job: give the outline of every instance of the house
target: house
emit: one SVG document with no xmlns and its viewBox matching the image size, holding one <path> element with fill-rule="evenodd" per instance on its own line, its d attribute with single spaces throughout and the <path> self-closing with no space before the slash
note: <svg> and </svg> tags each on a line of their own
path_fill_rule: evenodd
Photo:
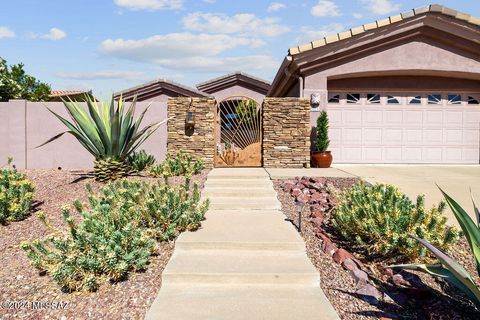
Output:
<svg viewBox="0 0 480 320">
<path fill-rule="evenodd" d="M 66 100 L 70 99 L 76 101 L 84 101 L 87 96 L 91 98 L 89 99 L 97 100 L 93 95 L 91 89 L 90 91 L 70 90 L 52 90 L 49 95 L 49 100 L 47 101 L 54 102 L 61 102 L 62 100 Z"/>
<path fill-rule="evenodd" d="M 331 149 L 336 163 L 450 163 L 479 164 L 480 142 L 480 19 L 440 5 L 430 5 L 370 23 L 290 49 L 275 77 L 268 95 L 278 97 L 307 97 L 319 102 L 312 108 L 311 121 L 313 125 L 320 110 L 327 109 L 330 120 Z"/>
</svg>

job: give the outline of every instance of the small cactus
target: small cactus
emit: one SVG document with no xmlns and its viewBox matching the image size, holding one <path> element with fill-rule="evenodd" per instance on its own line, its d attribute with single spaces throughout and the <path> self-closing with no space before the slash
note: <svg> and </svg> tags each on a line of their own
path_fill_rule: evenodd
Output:
<svg viewBox="0 0 480 320">
<path fill-rule="evenodd" d="M 375 253 L 388 257 L 400 254 L 401 256 L 411 259 L 426 256 L 427 250 L 407 235 L 411 234 L 424 239 L 446 251 L 459 237 L 459 231 L 455 228 L 446 226 L 447 219 L 442 215 L 447 205 L 443 201 L 429 210 L 425 209 L 425 195 L 419 195 L 414 203 L 397 188 L 391 185 L 379 184 L 368 186 L 363 183 L 358 183 L 339 195 L 339 203 L 332 218 L 332 225 L 347 239 L 352 240 L 363 246 L 371 253 Z"/>
</svg>

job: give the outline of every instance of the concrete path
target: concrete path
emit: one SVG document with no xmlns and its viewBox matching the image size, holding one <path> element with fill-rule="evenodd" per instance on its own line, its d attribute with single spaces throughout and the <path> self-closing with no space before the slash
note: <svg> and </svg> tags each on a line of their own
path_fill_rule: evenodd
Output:
<svg viewBox="0 0 480 320">
<path fill-rule="evenodd" d="M 361 178 L 372 183 L 378 182 L 392 184 L 397 186 L 413 200 L 415 200 L 417 195 L 422 193 L 426 195 L 426 205 L 429 206 L 436 204 L 444 198 L 435 184 L 437 184 L 451 196 L 455 200 L 466 209 L 469 214 L 474 218 L 473 206 L 470 196 L 470 187 L 480 206 L 480 166 L 476 165 L 366 165 L 335 165 L 336 168 L 340 170 Z M 446 212 L 450 224 L 454 225 L 458 224 L 449 208 Z"/>
<path fill-rule="evenodd" d="M 211 205 L 201 229 L 195 232 L 184 233 L 177 239 L 174 253 L 162 276 L 162 287 L 145 319 L 229 319 L 340 319 L 319 286 L 319 274 L 307 256 L 304 242 L 290 223 L 285 221 L 285 217 L 280 210 L 281 206 L 274 191 L 272 182 L 264 169 L 236 169 L 213 169 L 208 176 L 203 195 L 210 198 Z"/>
</svg>

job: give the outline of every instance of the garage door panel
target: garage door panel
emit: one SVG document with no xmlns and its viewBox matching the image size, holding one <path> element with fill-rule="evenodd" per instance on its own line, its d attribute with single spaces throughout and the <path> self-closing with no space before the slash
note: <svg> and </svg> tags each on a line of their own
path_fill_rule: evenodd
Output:
<svg viewBox="0 0 480 320">
<path fill-rule="evenodd" d="M 356 143 L 361 146 L 362 138 L 362 128 L 344 128 L 343 131 L 343 142 L 347 144 Z"/>
<path fill-rule="evenodd" d="M 402 125 L 403 121 L 403 111 L 401 110 L 385 110 L 385 124 L 390 125 Z"/>
<path fill-rule="evenodd" d="M 423 132 L 423 145 L 442 145 L 443 143 L 443 129 L 424 129 Z"/>
<path fill-rule="evenodd" d="M 366 128 L 364 129 L 363 130 L 363 143 L 367 145 L 373 145 L 371 144 L 380 145 L 382 142 L 382 128 Z"/>
<path fill-rule="evenodd" d="M 414 110 L 416 111 L 410 110 L 406 110 L 404 120 L 405 120 L 403 124 L 406 126 L 421 126 L 423 122 L 423 110 Z"/>
<path fill-rule="evenodd" d="M 404 162 L 422 162 L 422 148 L 420 147 L 416 148 L 408 147 L 404 147 L 402 151 L 403 158 Z"/>
<path fill-rule="evenodd" d="M 442 163 L 443 148 L 441 147 L 436 148 L 432 147 L 426 147 L 422 149 L 422 162 L 438 163 Z"/>
<path fill-rule="evenodd" d="M 404 144 L 411 145 L 421 145 L 423 140 L 422 133 L 422 129 L 404 129 L 403 134 L 403 140 Z"/>
<path fill-rule="evenodd" d="M 480 164 L 479 152 L 480 146 L 480 106 L 470 106 L 464 102 L 460 105 L 452 105 L 447 103 L 432 105 L 425 104 L 411 105 L 404 104 L 388 105 L 385 96 L 380 104 L 367 104 L 363 101 L 355 105 L 339 104 L 326 106 L 330 116 L 330 137 L 336 163 L 447 163 Z M 407 99 L 400 99 L 401 103 L 407 103 Z"/>
</svg>

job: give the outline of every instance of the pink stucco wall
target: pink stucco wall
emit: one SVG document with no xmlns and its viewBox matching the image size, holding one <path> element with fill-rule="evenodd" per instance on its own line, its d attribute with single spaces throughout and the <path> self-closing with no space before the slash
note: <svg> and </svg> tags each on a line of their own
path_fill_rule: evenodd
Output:
<svg viewBox="0 0 480 320">
<path fill-rule="evenodd" d="M 67 112 L 61 102 L 38 103 L 21 101 L 0 102 L 0 160 L 10 156 L 14 157 L 16 166 L 21 169 L 48 168 L 91 168 L 93 158 L 79 143 L 73 136 L 67 134 L 47 145 L 37 148 L 41 144 L 50 138 L 66 130 L 65 126 L 47 110 L 47 106 L 62 116 L 69 119 Z M 162 125 L 141 147 L 160 160 L 164 158 L 166 151 L 167 132 L 166 125 Z M 167 109 L 166 102 L 153 102 L 143 121 L 144 125 L 163 120 L 167 118 Z M 149 102 L 138 102 L 136 110 L 137 117 L 147 106 Z"/>
<path fill-rule="evenodd" d="M 227 98 L 234 96 L 245 96 L 253 99 L 259 103 L 262 103 L 265 96 L 265 95 L 257 92 L 257 91 L 238 85 L 235 85 L 215 92 L 213 92 L 210 94 L 216 98 L 217 102 L 219 102 Z"/>
<path fill-rule="evenodd" d="M 327 83 L 329 78 L 356 77 L 363 75 L 370 76 L 386 74 L 397 75 L 415 74 L 445 76 L 469 77 L 474 79 L 480 77 L 480 64 L 477 57 L 469 56 L 463 52 L 457 52 L 452 48 L 447 49 L 444 47 L 421 41 L 416 41 L 407 43 L 351 61 L 345 63 L 326 70 L 305 76 L 305 83 L 304 96 L 308 97 L 312 92 L 327 91 Z"/>
</svg>

